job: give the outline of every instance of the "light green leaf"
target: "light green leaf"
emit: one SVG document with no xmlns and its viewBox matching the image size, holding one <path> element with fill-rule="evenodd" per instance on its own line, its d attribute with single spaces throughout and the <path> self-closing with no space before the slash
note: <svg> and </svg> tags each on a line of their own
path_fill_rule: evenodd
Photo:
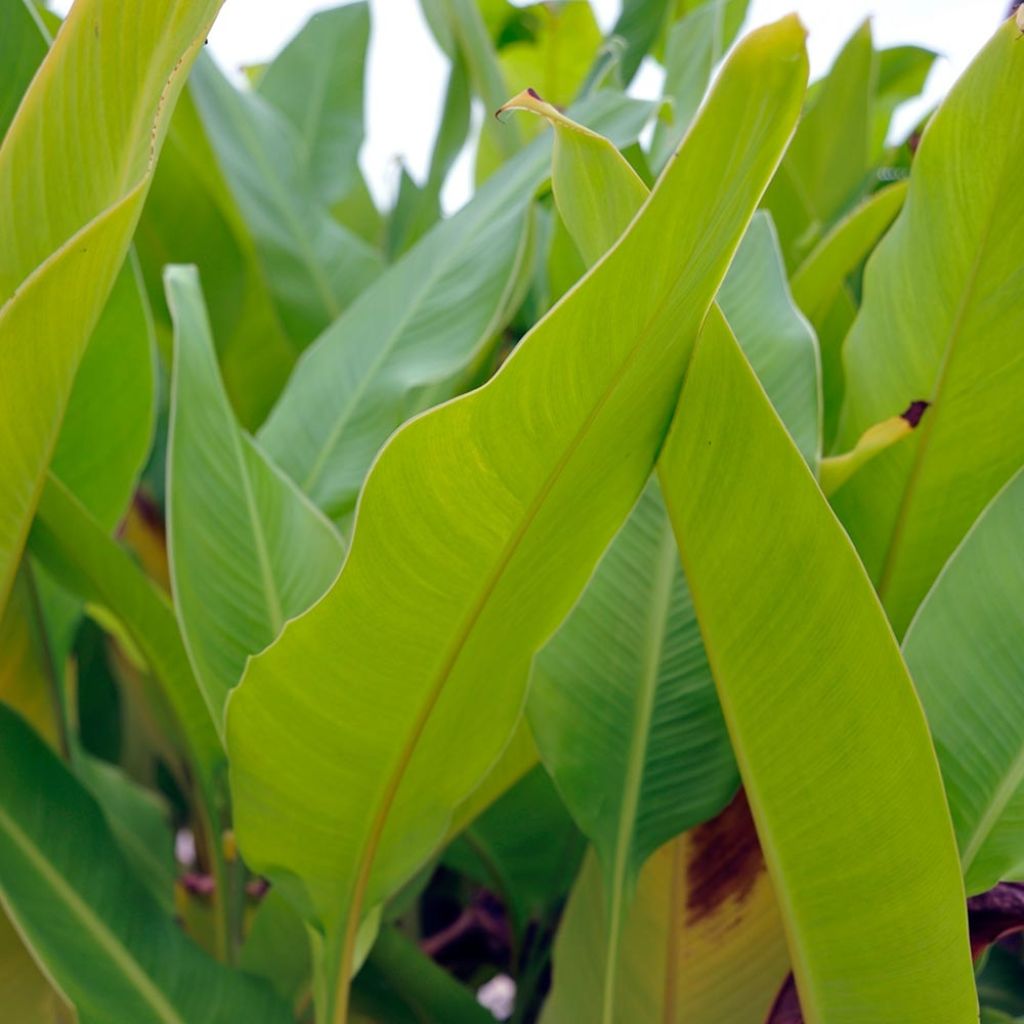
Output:
<svg viewBox="0 0 1024 1024">
<path fill-rule="evenodd" d="M 193 668 L 214 722 L 221 725 L 225 698 L 241 676 L 247 657 L 264 649 L 278 636 L 285 622 L 304 611 L 324 592 L 337 573 L 343 557 L 342 543 L 330 523 L 237 425 L 219 376 L 210 330 L 196 268 L 168 267 L 165 276 L 168 301 L 175 323 L 175 350 L 168 460 L 168 546 L 175 605 Z"/>
<path fill-rule="evenodd" d="M 711 313 L 697 346 L 673 426 L 661 456 L 659 472 L 713 674 L 785 925 L 805 1019 L 810 1024 L 966 1024 L 977 1016 L 962 880 L 939 772 L 920 705 L 886 620 L 855 552 L 791 442 L 722 318 Z M 915 940 L 907 943 L 904 926 L 913 920 Z"/>
<path fill-rule="evenodd" d="M 0 600 L 2 611 L 24 544 L 80 358 L 120 268 L 142 206 L 170 114 L 190 66 L 219 7 L 219 0 L 148 0 L 79 0 L 32 84 L 0 148 L 0 404 Z M 38 172 L 40 159 L 49 168 L 79 168 L 53 188 L 52 176 Z M 82 161 L 82 152 L 104 154 L 103 159 Z"/>
<path fill-rule="evenodd" d="M 993 888 L 1000 880 L 1024 878 L 1024 617 L 1024 551 L 1020 543 L 1024 522 L 1024 471 L 1020 471 L 987 507 L 947 563 L 911 623 L 902 649 L 925 707 L 939 757 L 961 853 L 967 889 L 971 895 Z"/>
<path fill-rule="evenodd" d="M 535 192 L 548 174 L 549 143 L 537 142 L 497 174 L 459 214 L 437 226 L 359 298 L 350 311 L 332 326 L 304 356 L 258 439 L 270 455 L 333 519 L 350 512 L 367 471 L 387 436 L 428 401 L 450 397 L 454 382 L 507 320 L 524 253 L 527 211 Z M 596 120 L 622 138 L 636 138 L 649 108 L 605 94 L 591 106 Z"/>
<path fill-rule="evenodd" d="M 874 102 L 873 157 L 876 161 L 882 157 L 894 113 L 901 104 L 920 95 L 939 54 L 921 47 L 906 45 L 880 50 L 877 55 L 877 77 Z"/>
<path fill-rule="evenodd" d="M 555 944 L 553 989 L 541 1017 L 542 1024 L 576 1024 L 581 1021 L 633 1024 L 650 1021 L 666 1024 L 762 1024 L 790 967 L 782 923 L 743 792 L 718 817 L 662 846 L 645 865 L 623 927 L 622 954 L 615 965 L 614 1005 L 602 1004 L 602 986 L 594 982 L 603 962 L 602 937 L 608 933 L 601 874 L 596 858 L 588 857 L 568 903 Z"/>
<path fill-rule="evenodd" d="M 1024 191 L 1019 187 L 1018 170 L 1024 163 L 1024 105 L 1016 101 L 1024 83 L 1024 54 L 1015 25 L 1004 24 L 959 81 L 929 125 L 916 156 L 904 209 L 867 266 L 862 309 L 844 347 L 846 390 L 836 447 L 848 449 L 870 425 L 898 413 L 913 399 L 932 403 L 915 436 L 872 461 L 836 493 L 832 501 L 876 584 L 897 635 L 904 631 L 914 611 L 970 524 L 1024 461 L 1024 369 L 1020 341 L 1024 334 L 1019 253 L 1024 245 Z"/>
<path fill-rule="evenodd" d="M 828 448 L 836 432 L 843 394 L 842 344 L 856 314 L 856 306 L 846 282 L 873 250 L 898 213 L 906 196 L 906 183 L 897 183 L 881 190 L 866 200 L 836 225 L 805 259 L 791 278 L 792 296 L 816 329 L 821 354 L 825 443 Z"/>
<path fill-rule="evenodd" d="M 271 290 L 288 333 L 297 344 L 304 347 L 341 313 L 382 270 L 382 258 L 364 241 L 333 219 L 327 206 L 317 196 L 303 160 L 302 143 L 294 126 L 261 95 L 237 90 L 205 54 L 196 63 L 189 87 L 224 175 L 253 236 Z"/>
<path fill-rule="evenodd" d="M 296 129 L 300 143 L 299 151 L 308 179 L 318 195 L 329 207 L 340 200 L 356 185 L 359 173 L 357 160 L 364 133 L 363 119 L 365 63 L 370 31 L 370 12 L 366 2 L 356 2 L 315 13 L 267 68 L 259 80 L 257 92 L 286 117 Z"/>
<path fill-rule="evenodd" d="M 137 880 L 122 856 L 98 806 L 64 766 L 16 714 L 0 706 L 0 895 L 24 936 L 67 998 L 89 1019 L 153 1024 L 219 1024 L 228 1019 L 283 1024 L 291 1017 L 268 989 L 211 961 L 185 938 L 171 917 L 165 915 Z"/>
<path fill-rule="evenodd" d="M 132 252 L 115 282 L 110 297 L 85 351 L 72 390 L 51 465 L 53 472 L 70 488 L 100 523 L 111 530 L 123 516 L 150 450 L 155 426 L 155 357 L 152 321 L 136 260 Z"/>
<path fill-rule="evenodd" d="M 793 17 L 752 34 L 733 53 L 687 139 L 684 157 L 674 162 L 622 240 L 530 334 L 488 385 L 406 424 L 379 457 L 360 498 L 354 540 L 344 570 L 328 594 L 253 661 L 229 703 L 227 720 L 237 832 L 248 863 L 270 874 L 326 937 L 324 979 L 339 990 L 317 993 L 327 1020 L 344 1015 L 348 973 L 361 907 L 371 906 L 410 876 L 442 837 L 453 810 L 483 778 L 513 731 L 523 700 L 530 658 L 562 619 L 648 479 L 698 329 L 794 125 L 807 76 L 803 28 Z M 583 502 L 589 511 L 583 520 L 568 513 Z M 670 256 L 680 251 L 698 254 L 686 264 Z M 488 701 L 479 701 L 479 680 L 487 679 Z"/>
</svg>

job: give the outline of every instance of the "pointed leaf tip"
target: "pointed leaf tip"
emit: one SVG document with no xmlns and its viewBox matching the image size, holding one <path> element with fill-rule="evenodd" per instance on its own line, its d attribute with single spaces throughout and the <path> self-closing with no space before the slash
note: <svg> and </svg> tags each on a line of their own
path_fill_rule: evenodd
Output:
<svg viewBox="0 0 1024 1024">
<path fill-rule="evenodd" d="M 916 429 L 931 403 L 925 400 L 914 400 L 901 415 L 901 418 L 907 422 L 912 429 Z"/>
</svg>

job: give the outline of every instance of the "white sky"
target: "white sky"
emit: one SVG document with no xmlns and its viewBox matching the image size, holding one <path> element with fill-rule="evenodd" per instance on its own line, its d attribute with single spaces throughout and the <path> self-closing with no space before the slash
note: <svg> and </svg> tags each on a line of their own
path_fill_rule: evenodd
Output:
<svg viewBox="0 0 1024 1024">
<path fill-rule="evenodd" d="M 401 158 L 416 179 L 423 180 L 440 111 L 447 65 L 424 23 L 418 0 L 371 0 L 373 29 L 369 59 L 367 114 L 368 137 L 361 158 L 369 185 L 381 203 L 389 204 L 398 182 L 397 163 Z M 930 47 L 943 55 L 932 74 L 926 101 L 904 112 L 897 128 L 911 127 L 919 114 L 944 93 L 991 34 L 1009 6 L 1007 0 L 886 0 L 872 3 L 861 0 L 753 0 L 747 27 L 763 24 L 796 9 L 808 28 L 813 77 L 827 69 L 842 43 L 865 17 L 872 16 L 876 42 L 882 45 L 913 42 Z M 214 55 L 227 70 L 269 59 L 315 10 L 335 5 L 331 0 L 227 0 L 209 39 Z M 471 174 L 469 159 L 462 159 L 456 167 L 443 199 L 448 210 L 460 205 L 469 193 Z M 591 0 L 601 26 L 607 30 L 614 22 L 622 0 Z M 661 84 L 657 68 L 645 67 L 634 91 L 643 96 L 657 96 Z M 66 11 L 71 0 L 61 0 L 53 6 Z"/>
</svg>

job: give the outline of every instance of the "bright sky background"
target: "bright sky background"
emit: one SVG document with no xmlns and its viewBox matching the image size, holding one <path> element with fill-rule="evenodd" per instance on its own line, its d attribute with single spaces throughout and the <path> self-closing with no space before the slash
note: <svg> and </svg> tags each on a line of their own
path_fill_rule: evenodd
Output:
<svg viewBox="0 0 1024 1024">
<path fill-rule="evenodd" d="M 369 58 L 367 114 L 368 137 L 361 158 L 369 185 L 381 203 L 389 204 L 398 183 L 397 162 L 402 159 L 416 179 L 423 180 L 440 111 L 446 77 L 446 62 L 425 25 L 417 0 L 371 0 L 373 29 Z M 765 23 L 796 9 L 810 31 L 809 46 L 814 78 L 827 69 L 842 43 L 865 17 L 872 17 L 876 42 L 882 45 L 914 42 L 931 48 L 943 55 L 933 72 L 925 101 L 903 112 L 896 131 L 910 127 L 931 102 L 942 96 L 997 26 L 1009 5 L 1007 0 L 886 0 L 874 3 L 857 0 L 752 0 L 748 27 Z M 209 39 L 213 54 L 227 70 L 270 59 L 313 11 L 334 5 L 331 0 L 227 0 Z M 448 210 L 460 206 L 470 192 L 471 165 L 465 158 L 456 167 L 443 199 Z M 634 90 L 638 95 L 656 97 L 661 89 L 657 66 L 643 68 Z M 600 23 L 606 31 L 614 23 L 622 0 L 591 0 Z M 63 0 L 54 6 L 66 10 L 71 0 Z"/>
</svg>

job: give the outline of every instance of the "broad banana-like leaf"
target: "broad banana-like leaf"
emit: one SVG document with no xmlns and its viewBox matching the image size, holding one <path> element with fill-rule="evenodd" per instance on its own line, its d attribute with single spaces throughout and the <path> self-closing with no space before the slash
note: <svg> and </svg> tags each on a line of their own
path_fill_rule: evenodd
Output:
<svg viewBox="0 0 1024 1024">
<path fill-rule="evenodd" d="M 790 17 L 752 34 L 734 51 L 676 160 L 620 242 L 532 332 L 487 386 L 407 423 L 380 455 L 361 495 L 352 547 L 341 575 L 327 595 L 250 664 L 228 705 L 227 722 L 237 833 L 248 864 L 271 875 L 325 938 L 319 999 L 328 1019 L 344 1017 L 348 974 L 360 915 L 412 874 L 443 834 L 453 810 L 480 782 L 510 736 L 521 710 L 530 658 L 562 619 L 647 480 L 699 326 L 794 126 L 807 74 L 803 28 Z"/>
<path fill-rule="evenodd" d="M 229 1019 L 284 1024 L 291 1016 L 268 988 L 209 959 L 182 934 L 171 917 L 165 915 L 125 862 L 98 806 L 73 775 L 14 712 L 0 708 L 0 897 L 57 987 L 88 1019 L 156 1024 L 218 1024 Z"/>
<path fill-rule="evenodd" d="M 29 85 L 48 49 L 48 39 L 34 4 L 29 0 L 0 0 L 0 22 L 5 28 L 0 40 L 0 140 L 2 140 Z"/>
<path fill-rule="evenodd" d="M 238 416 L 248 430 L 261 424 L 284 386 L 301 348 L 287 336 L 270 292 L 270 285 L 250 232 L 220 170 L 194 102 L 191 88 L 186 89 L 178 103 L 135 239 L 165 361 L 170 364 L 172 326 L 164 295 L 163 271 L 166 264 L 197 264 L 209 294 L 209 312 L 225 384 Z"/>
<path fill-rule="evenodd" d="M 212 787 L 223 762 L 223 752 L 189 663 L 169 601 L 119 544 L 114 541 L 67 488 L 51 474 L 48 478 L 30 540 L 31 551 L 62 584 L 85 601 L 106 608 L 122 627 L 160 684 L 163 695 L 176 720 L 189 753 L 202 778 Z"/>
<path fill-rule="evenodd" d="M 259 94 L 237 90 L 206 54 L 198 59 L 189 86 L 223 173 L 252 234 L 281 318 L 294 342 L 304 347 L 347 308 L 361 291 L 381 272 L 381 256 L 365 241 L 338 223 L 313 189 L 298 132 L 288 119 Z"/>
<path fill-rule="evenodd" d="M 1024 86 L 1024 49 L 1017 44 L 1018 28 L 1008 21 L 996 34 L 955 86 L 926 130 L 913 164 L 910 185 L 903 211 L 867 266 L 862 309 L 844 347 L 846 389 L 836 448 L 847 450 L 870 425 L 896 414 L 912 400 L 928 400 L 932 406 L 914 437 L 871 462 L 834 495 L 833 503 L 874 579 L 897 634 L 903 633 L 914 611 L 970 524 L 1024 461 L 1024 363 L 1020 352 L 1024 326 L 1019 253 L 1024 245 L 1024 194 L 1015 177 L 1024 160 L 1024 106 L 1015 100 Z"/>
<path fill-rule="evenodd" d="M 5 467 L 0 484 L 0 612 L 5 604 L 52 453 L 77 366 L 125 256 L 145 196 L 171 111 L 191 64 L 220 5 L 219 0 L 154 0 L 144 3 L 119 0 L 79 0 L 32 83 L 0 147 L 0 405 L 0 462 Z M 60 169 L 58 184 L 39 167 Z M 82 152 L 105 154 L 101 160 L 81 160 Z"/>
<path fill-rule="evenodd" d="M 723 318 L 711 312 L 695 350 L 675 420 L 661 456 L 659 473 L 713 674 L 785 926 L 804 1015 L 809 1024 L 967 1024 L 977 1016 L 962 878 L 938 767 L 920 704 L 885 617 L 862 565 L 768 401 Z M 900 922 L 914 921 L 915 941 L 908 943 Z"/>
<path fill-rule="evenodd" d="M 652 484 L 605 556 L 587 590 L 563 626 L 536 659 L 529 705 L 530 720 L 543 757 L 583 830 L 592 838 L 605 876 L 606 898 L 600 1019 L 614 1017 L 623 924 L 640 869 L 656 847 L 721 810 L 737 788 L 736 769 L 678 553 L 657 486 Z M 744 346 L 763 374 L 762 381 L 814 466 L 819 450 L 817 364 L 813 335 L 789 298 L 783 265 L 769 216 L 761 212 L 751 223 L 718 296 L 745 337 Z M 647 189 L 614 147 L 528 95 L 513 102 L 549 117 L 556 129 L 553 182 L 556 203 L 584 256 L 611 244 L 634 213 Z"/>
<path fill-rule="evenodd" d="M 215 724 L 222 725 L 225 698 L 240 678 L 247 657 L 264 649 L 278 636 L 285 622 L 306 610 L 326 590 L 341 564 L 344 548 L 332 525 L 237 425 L 219 375 L 210 328 L 195 267 L 169 267 L 165 275 L 168 301 L 175 323 L 175 351 L 168 458 L 168 544 L 174 602 L 194 671 Z"/>
<path fill-rule="evenodd" d="M 942 571 L 909 627 L 903 648 L 932 729 L 959 844 L 968 893 L 972 895 L 993 888 L 1000 880 L 1024 878 L 1024 627 L 1024 551 L 1020 542 L 1024 525 L 1024 471 L 1019 471 L 978 519 Z"/>
<path fill-rule="evenodd" d="M 856 306 L 846 282 L 873 250 L 900 210 L 906 195 L 907 183 L 900 182 L 882 189 L 865 201 L 835 226 L 807 257 L 793 275 L 790 282 L 794 299 L 812 323 L 817 334 L 821 356 L 825 442 L 827 446 L 835 435 L 843 394 L 842 344 L 856 314 Z"/>
<path fill-rule="evenodd" d="M 870 21 L 865 21 L 847 42 L 826 78 L 818 84 L 776 179 L 764 200 L 779 230 L 788 267 L 795 268 L 830 225 L 856 201 L 867 184 L 873 131 L 872 114 L 875 74 L 875 52 L 873 48 Z"/>
<path fill-rule="evenodd" d="M 749 0 L 710 0 L 697 6 L 671 26 L 668 32 L 665 53 L 665 81 L 662 97 L 670 103 L 668 111 L 662 111 L 656 126 L 651 146 L 650 157 L 653 168 L 660 171 L 683 138 L 707 90 L 713 71 L 731 44 L 749 6 Z"/>
<path fill-rule="evenodd" d="M 100 523 L 110 530 L 118 523 L 128 506 L 149 453 L 155 426 L 155 354 L 152 321 L 135 255 L 131 252 L 113 286 L 109 299 L 85 351 L 70 396 L 50 468 L 67 485 Z"/>
<path fill-rule="evenodd" d="M 542 1024 L 576 1024 L 581 1021 L 632 1024 L 657 1021 L 666 1024 L 762 1024 L 790 965 L 780 915 L 744 794 L 740 793 L 719 816 L 662 846 L 647 863 L 639 877 L 637 892 L 623 926 L 622 949 L 611 980 L 605 975 L 601 936 L 608 933 L 601 874 L 595 857 L 589 858 L 571 895 L 555 945 L 553 989 L 541 1017 Z M 612 1001 L 602 997 L 609 989 L 615 993 Z"/>
<path fill-rule="evenodd" d="M 491 180 L 460 213 L 439 225 L 387 272 L 306 352 L 258 439 L 270 455 L 333 519 L 351 511 L 367 471 L 385 440 L 405 419 L 422 408 L 426 389 L 438 400 L 440 385 L 452 383 L 504 324 L 513 311 L 509 307 L 525 249 L 527 212 L 534 193 L 548 175 L 550 142 L 537 141 Z M 598 124 L 624 142 L 636 137 L 647 117 L 649 107 L 604 93 L 589 108 Z"/>
<path fill-rule="evenodd" d="M 370 31 L 370 13 L 366 0 L 315 13 L 267 68 L 258 83 L 257 92 L 286 117 L 296 129 L 307 180 L 326 205 L 333 206 L 355 186 L 360 175 L 357 160 L 364 134 L 363 118 L 365 65 Z"/>
<path fill-rule="evenodd" d="M 887 138 L 895 111 L 903 103 L 918 96 L 923 90 L 938 54 L 922 47 L 907 45 L 883 49 L 877 52 L 877 68 L 873 109 L 873 158 L 877 161 L 883 157 Z"/>
</svg>

